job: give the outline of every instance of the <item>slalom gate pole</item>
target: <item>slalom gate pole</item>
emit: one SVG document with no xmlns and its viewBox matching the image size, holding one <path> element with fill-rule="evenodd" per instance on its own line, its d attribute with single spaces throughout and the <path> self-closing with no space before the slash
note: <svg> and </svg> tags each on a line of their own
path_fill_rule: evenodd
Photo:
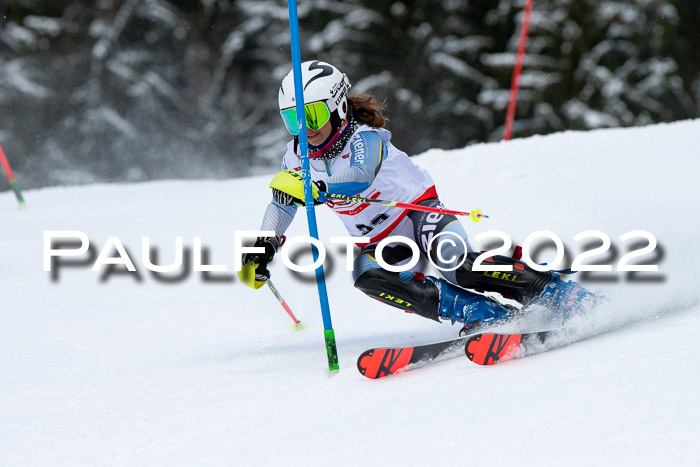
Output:
<svg viewBox="0 0 700 467">
<path fill-rule="evenodd" d="M 266 282 L 269 288 L 278 300 L 287 313 L 292 319 L 294 323 L 294 330 L 300 330 L 304 328 L 303 322 L 297 319 L 288 305 L 269 278 Z"/>
<path fill-rule="evenodd" d="M 308 153 L 308 147 L 301 68 L 300 36 L 299 31 L 297 4 L 296 0 L 288 0 L 290 31 L 297 119 L 298 129 L 298 137 L 301 154 L 302 171 L 307 217 L 309 228 L 310 236 L 318 240 L 319 236 L 315 214 L 313 194 L 311 184 L 310 165 Z M 324 328 L 324 334 L 329 371 L 335 371 L 339 370 L 338 356 L 334 331 L 332 325 L 323 265 L 321 263 L 315 270 Z M 319 250 L 312 244 L 312 249 L 314 264 L 319 260 Z"/>
<path fill-rule="evenodd" d="M 12 170 L 4 152 L 0 144 L 0 163 L 2 166 L 8 179 L 10 187 L 15 194 L 19 204 L 20 209 L 26 209 L 26 205 L 18 184 L 14 177 Z"/>
<path fill-rule="evenodd" d="M 516 104 L 520 80 L 523 64 L 525 50 L 528 34 L 530 19 L 533 6 L 534 0 L 527 0 L 523 17 L 515 66 L 512 79 L 509 104 L 508 104 L 505 127 L 504 140 L 510 140 L 512 136 L 512 128 L 515 116 Z"/>
<path fill-rule="evenodd" d="M 488 218 L 489 216 L 483 214 L 480 209 L 465 212 L 421 205 L 367 198 L 330 193 L 321 192 L 320 195 L 325 197 L 327 201 L 331 201 L 335 199 L 364 204 L 379 204 L 393 207 L 426 212 L 432 212 L 444 214 L 467 216 L 474 222 L 478 222 L 483 218 Z"/>
</svg>

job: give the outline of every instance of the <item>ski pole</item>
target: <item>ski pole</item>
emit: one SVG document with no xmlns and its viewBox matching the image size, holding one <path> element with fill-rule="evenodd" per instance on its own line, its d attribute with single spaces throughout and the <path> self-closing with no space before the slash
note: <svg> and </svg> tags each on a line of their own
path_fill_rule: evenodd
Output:
<svg viewBox="0 0 700 467">
<path fill-rule="evenodd" d="M 295 331 L 302 330 L 305 326 L 303 321 L 297 319 L 286 302 L 281 295 L 269 278 L 266 282 L 272 292 L 278 300 L 287 313 L 292 319 L 294 322 L 293 326 Z"/>
<path fill-rule="evenodd" d="M 13 173 L 10 166 L 5 154 L 1 145 L 0 148 L 0 164 L 3 168 L 8 178 L 10 187 L 15 194 L 19 203 L 20 209 L 26 209 L 26 205 L 20 190 L 17 182 L 14 177 Z"/>
<path fill-rule="evenodd" d="M 488 218 L 488 215 L 484 215 L 480 209 L 476 209 L 468 212 L 457 211 L 428 206 L 376 199 L 366 198 L 323 192 L 319 192 L 319 200 L 324 198 L 329 201 L 335 199 L 364 204 L 379 204 L 388 206 L 426 212 L 432 212 L 444 214 L 467 216 L 474 222 L 478 222 L 483 218 Z"/>
</svg>

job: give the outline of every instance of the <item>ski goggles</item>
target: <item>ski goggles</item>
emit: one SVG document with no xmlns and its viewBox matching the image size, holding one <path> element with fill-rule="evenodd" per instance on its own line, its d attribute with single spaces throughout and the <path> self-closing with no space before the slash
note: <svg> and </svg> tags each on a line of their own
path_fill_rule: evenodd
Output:
<svg viewBox="0 0 700 467">
<path fill-rule="evenodd" d="M 330 112 L 326 104 L 322 101 L 310 103 L 305 105 L 305 114 L 306 126 L 314 131 L 318 130 L 326 124 L 330 118 Z M 287 129 L 291 134 L 296 136 L 298 133 L 298 128 L 296 107 L 293 107 L 279 111 Z"/>
</svg>

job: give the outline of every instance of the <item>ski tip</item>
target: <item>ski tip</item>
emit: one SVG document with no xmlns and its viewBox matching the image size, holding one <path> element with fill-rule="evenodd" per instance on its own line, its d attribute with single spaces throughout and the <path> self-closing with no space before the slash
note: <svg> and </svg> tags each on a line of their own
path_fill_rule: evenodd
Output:
<svg viewBox="0 0 700 467">
<path fill-rule="evenodd" d="M 357 366 L 358 370 L 362 375 L 372 379 L 375 379 L 367 374 L 367 370 L 375 349 L 371 349 L 364 352 L 358 357 L 357 362 Z"/>
<path fill-rule="evenodd" d="M 413 353 L 413 348 L 384 348 L 382 349 L 371 349 L 364 352 L 358 357 L 357 366 L 360 373 L 364 376 L 371 379 L 378 379 L 393 374 L 407 366 L 411 362 L 410 360 Z"/>
<path fill-rule="evenodd" d="M 465 355 L 473 362 L 482 365 L 491 365 L 502 361 L 509 360 L 516 352 L 519 347 L 522 336 L 521 334 L 477 334 L 468 339 L 465 345 Z"/>
</svg>

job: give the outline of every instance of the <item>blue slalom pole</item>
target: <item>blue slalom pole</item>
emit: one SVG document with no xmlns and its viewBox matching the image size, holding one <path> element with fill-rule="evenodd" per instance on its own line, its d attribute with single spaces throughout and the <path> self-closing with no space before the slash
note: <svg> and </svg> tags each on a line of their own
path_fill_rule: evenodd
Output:
<svg viewBox="0 0 700 467">
<path fill-rule="evenodd" d="M 306 210 L 310 236 L 318 240 L 319 238 L 311 184 L 310 165 L 308 153 L 307 131 L 305 121 L 305 115 L 301 67 L 300 38 L 298 21 L 297 4 L 296 0 L 288 0 L 289 17 L 294 81 L 299 144 L 301 152 L 302 171 Z M 324 333 L 329 370 L 334 371 L 339 370 L 337 348 L 332 324 L 323 266 L 322 264 L 315 270 L 324 327 Z M 319 253 L 316 247 L 312 245 L 313 261 L 318 261 Z"/>
</svg>

